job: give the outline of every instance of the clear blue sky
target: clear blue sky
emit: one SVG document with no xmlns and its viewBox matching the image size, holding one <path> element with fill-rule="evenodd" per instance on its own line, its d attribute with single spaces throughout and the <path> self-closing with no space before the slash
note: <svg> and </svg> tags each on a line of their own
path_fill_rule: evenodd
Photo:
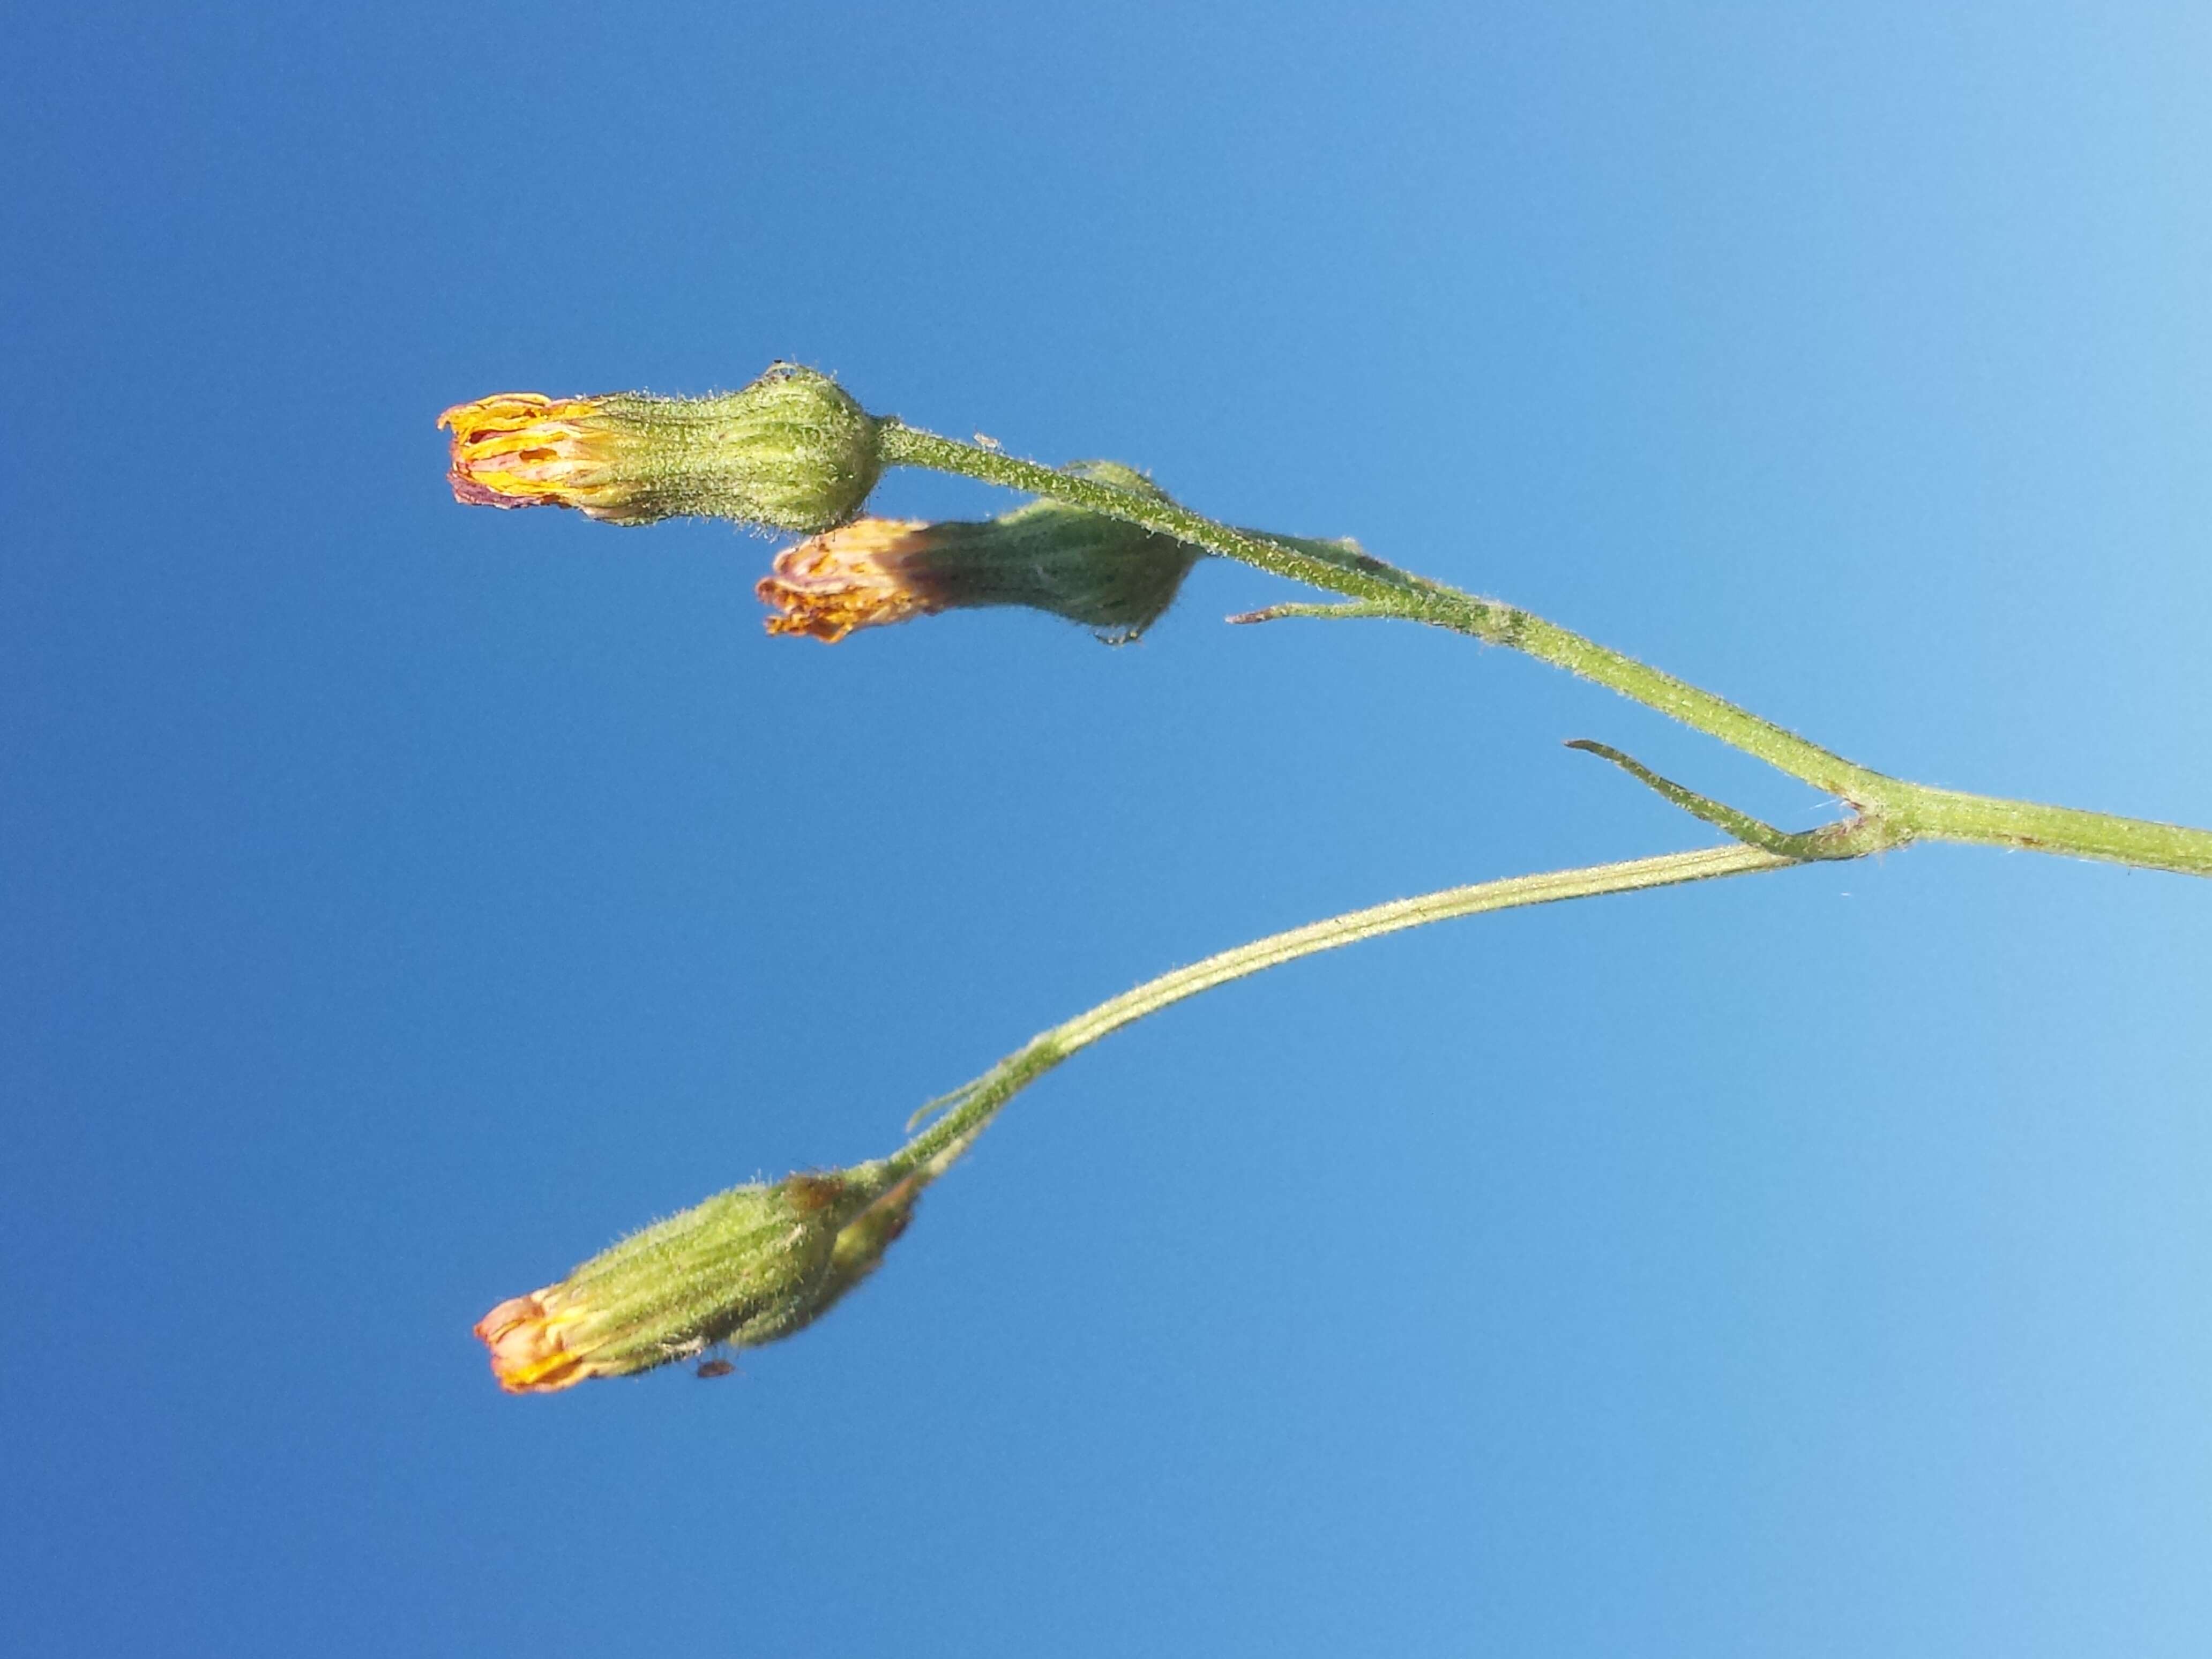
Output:
<svg viewBox="0 0 2212 1659">
<path fill-rule="evenodd" d="M 436 412 L 489 392 L 727 388 L 781 356 L 831 370 L 870 407 L 1049 459 L 1118 458 L 1220 517 L 1326 535 L 1546 613 L 1747 702 L 1868 763 L 1928 781 L 2212 824 L 2212 22 L 2201 5 L 1544 5 L 119 6 L 17 8 L 0 61 L 0 1570 L 10 1644 L 41 1655 L 921 1654 L 2202 1655 L 2212 1629 L 2212 884 L 1966 848 L 1462 923 L 1304 964 L 1193 1003 L 1085 1056 L 1016 1103 L 859 1297 L 719 1383 L 674 1371 L 526 1401 L 495 1390 L 470 1323 L 630 1228 L 737 1180 L 887 1151 L 908 1112 L 1034 1031 L 1164 968 L 1280 926 L 1448 883 L 1702 844 L 1711 836 L 1561 740 L 1595 737 L 1794 828 L 1827 804 L 1635 708 L 1513 655 L 1384 625 L 1219 626 L 1286 588 L 1209 565 L 1150 638 L 1115 652 L 1043 617 L 963 614 L 825 647 L 763 637 L 750 590 L 774 545 L 708 523 L 632 531 L 452 503 Z M 995 511 L 988 491 L 899 475 L 878 503 L 902 513 Z"/>
</svg>

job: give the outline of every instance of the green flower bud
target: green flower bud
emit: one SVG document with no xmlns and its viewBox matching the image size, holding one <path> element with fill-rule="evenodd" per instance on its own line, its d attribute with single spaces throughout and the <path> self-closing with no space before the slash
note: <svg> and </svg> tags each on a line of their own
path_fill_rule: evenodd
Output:
<svg viewBox="0 0 2212 1659">
<path fill-rule="evenodd" d="M 690 400 L 635 393 L 556 400 L 533 393 L 507 393 L 447 410 L 438 423 L 453 430 L 450 481 L 458 501 L 506 507 L 550 504 L 577 507 L 595 519 L 637 526 L 675 516 L 718 516 L 792 531 L 820 532 L 843 522 L 860 507 L 881 473 L 878 423 L 827 376 L 795 365 L 780 364 L 738 392 Z"/>
<path fill-rule="evenodd" d="M 1091 628 L 1112 643 L 1134 639 L 1166 611 L 1201 550 L 1196 547 L 1059 502 L 1040 500 L 991 520 L 933 522 L 865 519 L 811 538 L 780 554 L 756 592 L 780 612 L 767 621 L 770 634 L 805 634 L 834 643 L 857 629 L 885 625 L 950 609 L 1014 605 L 1044 611 Z M 1087 462 L 1066 470 L 1152 499 L 1167 499 L 1144 475 L 1113 462 Z"/>
<path fill-rule="evenodd" d="M 902 1224 L 873 1224 L 840 1259 L 847 1224 L 866 1216 L 878 1198 L 911 1208 L 912 1197 L 885 1192 L 875 1165 L 854 1170 L 792 1176 L 771 1185 L 750 1184 L 729 1190 L 641 1231 L 576 1267 L 562 1282 L 499 1304 L 476 1326 L 501 1387 L 514 1393 L 554 1392 L 589 1377 L 628 1375 L 696 1355 L 717 1344 L 757 1346 L 800 1329 L 868 1270 Z"/>
</svg>

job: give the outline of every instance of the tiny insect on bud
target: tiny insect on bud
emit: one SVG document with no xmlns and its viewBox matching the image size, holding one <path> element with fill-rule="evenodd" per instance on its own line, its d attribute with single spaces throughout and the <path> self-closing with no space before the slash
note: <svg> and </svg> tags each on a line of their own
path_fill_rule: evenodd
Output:
<svg viewBox="0 0 2212 1659">
<path fill-rule="evenodd" d="M 722 517 L 784 530 L 818 532 L 842 523 L 860 509 L 881 473 L 878 423 L 826 375 L 787 363 L 778 366 L 737 392 L 691 399 L 629 393 L 558 399 L 534 393 L 505 393 L 447 409 L 437 423 L 452 431 L 450 479 L 457 501 L 505 507 L 551 505 L 576 507 L 595 520 L 638 526 L 678 515 Z"/>
<path fill-rule="evenodd" d="M 931 522 L 870 518 L 811 538 L 781 553 L 755 591 L 777 613 L 766 621 L 769 634 L 807 635 L 833 644 L 859 629 L 895 623 L 951 609 L 1017 605 L 1043 611 L 1085 625 L 1117 644 L 1137 637 L 1169 607 L 1200 549 L 1061 503 L 1041 500 L 991 520 Z M 1163 493 L 1135 471 L 1113 463 L 1091 461 L 1066 470 L 1133 492 L 1164 500 Z"/>
</svg>

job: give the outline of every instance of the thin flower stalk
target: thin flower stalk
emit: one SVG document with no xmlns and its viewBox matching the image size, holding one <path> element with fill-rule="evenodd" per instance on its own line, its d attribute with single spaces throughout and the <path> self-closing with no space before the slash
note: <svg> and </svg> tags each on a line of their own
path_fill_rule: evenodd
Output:
<svg viewBox="0 0 2212 1659">
<path fill-rule="evenodd" d="M 1124 1027 L 1216 987 L 1310 956 L 1407 929 L 1476 914 L 1780 869 L 1801 861 L 1747 844 L 1736 845 L 1466 885 L 1367 908 L 1269 936 L 1159 976 L 1036 1036 L 983 1074 L 918 1113 L 908 1143 L 890 1157 L 843 1170 L 807 1172 L 731 1189 L 639 1232 L 575 1268 L 562 1281 L 498 1304 L 476 1326 L 501 1388 L 514 1394 L 552 1394 L 592 1378 L 631 1375 L 732 1347 L 757 1346 L 805 1329 L 875 1270 L 910 1221 L 922 1192 L 959 1160 L 1013 1097 L 1078 1053 Z M 720 1375 L 727 1362 L 707 1357 L 701 1373 Z"/>
</svg>

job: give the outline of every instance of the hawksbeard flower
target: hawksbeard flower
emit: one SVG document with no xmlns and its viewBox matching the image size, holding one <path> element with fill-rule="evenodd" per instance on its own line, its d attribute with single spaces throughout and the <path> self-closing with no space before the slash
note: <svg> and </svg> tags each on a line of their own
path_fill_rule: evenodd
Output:
<svg viewBox="0 0 2212 1659">
<path fill-rule="evenodd" d="M 561 1282 L 498 1304 L 475 1327 L 501 1388 L 512 1393 L 552 1393 L 592 1377 L 629 1375 L 696 1355 L 718 1344 L 758 1346 L 801 1328 L 872 1267 L 897 1231 L 879 1223 L 862 1227 L 841 1258 L 841 1235 L 882 1199 L 901 1223 L 913 1200 L 875 1165 L 849 1170 L 794 1175 L 772 1184 L 753 1183 L 727 1191 L 637 1233 L 576 1267 Z"/>
<path fill-rule="evenodd" d="M 678 515 L 723 517 L 785 530 L 818 532 L 843 522 L 860 508 L 882 471 L 878 422 L 826 376 L 793 365 L 780 365 L 736 392 L 693 399 L 632 393 L 558 399 L 532 392 L 502 393 L 446 410 L 437 423 L 452 433 L 449 479 L 458 501 L 506 507 L 550 505 L 574 507 L 597 520 L 637 526 Z"/>
<path fill-rule="evenodd" d="M 449 480 L 457 501 L 504 508 L 547 505 L 576 507 L 592 518 L 626 523 L 625 507 L 637 492 L 618 466 L 623 434 L 608 412 L 608 400 L 584 398 L 556 400 L 536 393 L 505 393 L 448 409 L 439 417 L 438 426 L 453 431 Z"/>
</svg>

